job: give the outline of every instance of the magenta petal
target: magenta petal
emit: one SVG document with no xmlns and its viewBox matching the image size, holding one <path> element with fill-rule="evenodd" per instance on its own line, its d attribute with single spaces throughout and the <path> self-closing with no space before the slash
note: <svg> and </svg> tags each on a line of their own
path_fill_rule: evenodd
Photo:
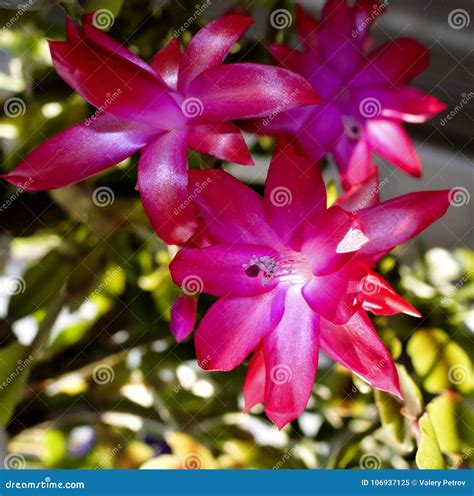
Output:
<svg viewBox="0 0 474 496">
<path fill-rule="evenodd" d="M 414 147 L 408 135 L 401 125 L 395 122 L 379 119 L 373 119 L 366 122 L 367 138 L 373 150 L 386 159 L 405 172 L 414 176 L 420 176 L 421 172 L 421 163 Z"/>
<path fill-rule="evenodd" d="M 218 119 L 225 121 L 258 117 L 265 117 L 275 112 L 279 112 L 303 105 L 317 104 L 321 101 L 308 82 L 302 77 L 284 69 L 264 65 L 247 63 L 221 65 L 205 71 L 195 78 L 190 85 L 187 96 L 197 98 L 202 102 L 203 110 L 201 120 Z"/>
<path fill-rule="evenodd" d="M 259 294 L 271 290 L 276 283 L 265 285 L 258 275 L 254 277 L 247 275 L 244 265 L 249 263 L 254 256 L 259 257 L 265 256 L 276 257 L 278 252 L 268 247 L 257 245 L 215 245 L 201 249 L 185 248 L 179 252 L 173 260 L 170 266 L 171 275 L 175 283 L 183 288 L 184 293 L 188 290 L 186 285 L 192 285 L 197 291 L 222 297 L 249 296 Z"/>
<path fill-rule="evenodd" d="M 361 304 L 355 299 L 360 290 L 360 282 L 367 272 L 366 266 L 362 264 L 352 262 L 348 264 L 334 273 L 328 275 L 313 277 L 311 281 L 304 286 L 302 292 L 304 297 L 313 310 L 329 321 L 339 324 L 343 324 L 349 320 Z"/>
<path fill-rule="evenodd" d="M 191 295 L 182 294 L 176 299 L 171 308 L 171 315 L 170 328 L 177 341 L 180 342 L 187 338 L 191 333 L 195 324 L 197 312 L 197 304 L 196 297 Z"/>
<path fill-rule="evenodd" d="M 276 293 L 270 292 L 255 296 L 242 298 L 221 298 L 210 309 L 202 320 L 195 334 L 195 344 L 199 365 L 206 370 L 232 370 L 242 362 L 258 345 L 262 338 L 272 331 L 281 319 L 284 309 L 284 291 L 279 289 Z"/>
<path fill-rule="evenodd" d="M 189 147 L 201 153 L 208 154 L 227 161 L 245 165 L 253 165 L 254 163 L 251 157 L 244 139 L 239 129 L 233 124 L 229 122 L 218 125 L 200 125 L 191 127 L 188 136 L 188 141 Z"/>
<path fill-rule="evenodd" d="M 203 28 L 194 36 L 183 54 L 181 65 L 179 71 L 179 90 L 185 94 L 190 83 L 200 74 L 206 70 L 221 64 L 233 46 L 244 32 L 254 21 L 247 17 L 231 15 L 221 17 L 210 23 Z"/>
<path fill-rule="evenodd" d="M 364 277 L 361 283 L 361 290 L 358 297 L 362 302 L 363 310 L 370 311 L 375 315 L 393 315 L 403 313 L 416 317 L 421 317 L 421 314 L 410 304 L 399 295 L 395 291 L 380 275 L 372 271 Z"/>
<path fill-rule="evenodd" d="M 265 364 L 263 348 L 259 347 L 255 351 L 250 362 L 244 384 L 243 388 L 244 404 L 244 412 L 246 413 L 252 409 L 256 405 L 264 401 L 265 385 Z"/>
<path fill-rule="evenodd" d="M 300 415 L 305 409 L 311 394 L 317 370 L 319 345 L 318 340 L 319 318 L 307 304 L 301 294 L 300 286 L 291 286 L 287 292 L 285 302 L 285 312 L 280 322 L 276 327 L 264 340 L 265 366 L 266 373 L 265 384 L 265 411 L 270 420 L 277 425 L 280 429 Z"/>
<path fill-rule="evenodd" d="M 179 65 L 180 65 L 182 56 L 180 44 L 177 38 L 173 37 L 172 40 L 155 55 L 150 65 L 153 69 L 168 86 L 174 89 L 177 89 Z"/>
<path fill-rule="evenodd" d="M 2 177 L 15 185 L 32 190 L 42 190 L 58 188 L 86 179 L 120 162 L 142 148 L 152 137 L 152 133 L 144 125 L 121 120 L 110 115 L 105 114 L 87 120 L 52 137 L 30 153 L 13 171 Z"/>
<path fill-rule="evenodd" d="M 376 110 L 379 111 L 381 116 L 412 123 L 422 123 L 429 119 L 447 107 L 436 98 L 429 95 L 418 89 L 407 86 L 403 86 L 399 88 L 376 88 L 378 87 L 364 88 L 357 92 L 357 99 L 361 102 L 358 107 L 363 109 L 364 101 L 373 101 L 376 106 Z"/>
<path fill-rule="evenodd" d="M 335 68 L 344 74 L 352 74 L 362 60 L 362 55 L 359 47 L 352 35 L 355 28 L 354 18 L 346 2 L 339 0 L 327 0 L 324 7 L 319 27 L 318 43 L 318 47 L 324 55 L 324 58 Z"/>
<path fill-rule="evenodd" d="M 87 14 L 82 17 L 84 34 L 89 41 L 94 43 L 107 51 L 119 56 L 132 63 L 144 70 L 152 74 L 153 72 L 149 65 L 140 58 L 103 31 L 97 28 L 92 25 L 93 18 L 93 14 Z M 68 41 L 72 41 L 71 40 L 68 36 Z"/>
<path fill-rule="evenodd" d="M 282 246 L 282 241 L 266 221 L 262 196 L 246 186 L 225 171 L 219 170 L 191 170 L 189 174 L 191 184 L 198 183 L 206 186 L 200 188 L 198 193 L 193 196 L 196 205 L 210 232 L 219 240 L 232 243 L 247 244 L 264 244 L 279 250 Z"/>
<path fill-rule="evenodd" d="M 409 240 L 425 229 L 439 218 L 444 215 L 450 204 L 449 191 L 425 191 L 404 195 L 382 203 L 378 206 L 362 210 L 358 214 L 361 218 L 369 241 L 360 251 L 360 255 L 379 258 L 388 252 L 396 246 Z"/>
<path fill-rule="evenodd" d="M 55 67 L 61 77 L 85 99 L 96 107 L 121 118 L 140 121 L 159 128 L 165 129 L 184 124 L 185 119 L 179 107 L 169 94 L 166 86 L 157 76 L 115 53 L 106 50 L 95 44 L 88 42 L 86 37 L 74 43 L 64 42 L 50 42 L 50 48 Z"/>
<path fill-rule="evenodd" d="M 318 49 L 318 29 L 319 25 L 318 21 L 308 14 L 305 10 L 301 5 L 297 4 L 296 7 L 296 28 L 300 39 L 308 48 L 313 49 Z"/>
<path fill-rule="evenodd" d="M 378 169 L 374 166 L 369 176 L 359 184 L 353 186 L 345 193 L 336 200 L 335 205 L 339 206 L 348 212 L 357 213 L 359 210 L 377 205 L 380 203 L 380 190 L 385 181 L 389 181 L 386 177 L 380 184 L 379 181 Z"/>
<path fill-rule="evenodd" d="M 355 78 L 354 83 L 358 86 L 393 85 L 404 85 L 427 68 L 429 55 L 427 50 L 415 40 L 410 38 L 397 38 L 378 48 L 370 54 L 367 62 L 365 66 Z"/>
<path fill-rule="evenodd" d="M 312 268 L 313 274 L 320 276 L 326 275 L 334 272 L 349 262 L 356 252 L 368 241 L 363 232 L 363 227 L 356 217 L 336 205 L 314 216 L 302 226 L 302 240 L 301 251 L 305 256 Z"/>
<path fill-rule="evenodd" d="M 271 162 L 266 182 L 264 199 L 266 216 L 270 224 L 285 241 L 292 239 L 302 222 L 317 213 L 326 210 L 326 189 L 316 162 L 301 152 L 298 148 L 284 140 L 280 140 Z"/>
<path fill-rule="evenodd" d="M 341 176 L 342 185 L 345 190 L 348 190 L 354 186 L 366 180 L 374 168 L 371 161 L 371 149 L 365 137 L 358 140 L 353 140 L 344 134 L 340 138 L 333 151 L 335 161 Z"/>
<path fill-rule="evenodd" d="M 184 134 L 169 132 L 157 138 L 142 151 L 138 169 L 138 186 L 143 205 L 153 227 L 159 236 L 168 244 L 181 244 L 188 240 L 197 226 L 197 218 L 195 209 L 192 203 L 186 202 L 188 195 L 187 157 L 187 147 Z"/>
<path fill-rule="evenodd" d="M 401 397 L 398 376 L 392 357 L 378 336 L 369 319 L 364 311 L 359 311 L 344 325 L 335 325 L 321 318 L 320 344 L 323 351 L 330 357 L 361 377 L 373 387 Z"/>
</svg>

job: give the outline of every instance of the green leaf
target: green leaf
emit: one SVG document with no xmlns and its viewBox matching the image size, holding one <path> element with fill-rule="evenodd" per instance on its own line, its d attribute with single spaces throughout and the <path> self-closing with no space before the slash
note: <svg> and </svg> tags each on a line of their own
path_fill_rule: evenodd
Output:
<svg viewBox="0 0 474 496">
<path fill-rule="evenodd" d="M 397 365 L 397 369 L 400 383 L 400 388 L 405 401 L 405 405 L 406 413 L 413 418 L 417 418 L 423 411 L 423 401 L 422 394 L 417 386 L 406 370 L 405 366 Z"/>
<path fill-rule="evenodd" d="M 413 334 L 407 346 L 407 351 L 412 361 L 416 372 L 422 378 L 425 389 L 431 393 L 437 393 L 447 389 L 455 388 L 466 393 L 472 390 L 472 364 L 466 352 L 441 329 L 420 329 Z"/>
<path fill-rule="evenodd" d="M 29 372 L 29 367 L 33 359 L 31 355 L 27 356 L 27 348 L 18 343 L 14 343 L 4 348 L 0 349 L 0 425 L 5 426 L 10 419 L 18 402 L 21 398 Z"/>
<path fill-rule="evenodd" d="M 420 441 L 418 450 L 416 456 L 416 464 L 421 469 L 445 469 L 446 467 L 444 459 L 442 455 L 437 437 L 431 421 L 429 413 L 425 413 L 419 420 L 420 436 Z"/>
<path fill-rule="evenodd" d="M 391 435 L 398 444 L 403 444 L 405 436 L 405 419 L 400 411 L 401 406 L 399 402 L 391 395 L 382 391 L 375 390 L 375 401 L 378 408 L 382 425 Z"/>
<path fill-rule="evenodd" d="M 29 315 L 40 309 L 46 308 L 49 304 L 56 296 L 64 284 L 72 269 L 72 264 L 59 250 L 52 250 L 40 260 L 31 266 L 24 275 L 24 290 L 12 296 L 9 303 L 8 312 L 8 321 L 14 321 Z"/>
<path fill-rule="evenodd" d="M 446 454 L 451 453 L 461 453 L 462 443 L 459 435 L 458 422 L 459 424 L 458 415 L 459 396 L 455 393 L 449 392 L 445 392 L 430 402 L 427 407 L 428 412 L 442 452 Z"/>
</svg>

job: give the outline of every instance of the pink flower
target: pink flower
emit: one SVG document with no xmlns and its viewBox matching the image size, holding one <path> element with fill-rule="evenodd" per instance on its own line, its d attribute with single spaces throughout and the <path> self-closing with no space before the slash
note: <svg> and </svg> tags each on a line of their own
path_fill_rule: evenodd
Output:
<svg viewBox="0 0 474 496">
<path fill-rule="evenodd" d="M 365 182 L 340 199 L 336 205 L 327 209 L 325 185 L 314 162 L 305 155 L 300 155 L 297 147 L 280 143 L 269 169 L 264 198 L 223 171 L 189 171 L 190 182 L 201 181 L 207 176 L 212 178 L 210 185 L 195 197 L 197 208 L 215 242 L 208 247 L 182 248 L 170 265 L 172 279 L 185 291 L 198 289 L 219 298 L 200 322 L 195 335 L 197 357 L 202 367 L 209 370 L 231 370 L 243 362 L 250 353 L 254 351 L 244 388 L 245 410 L 264 400 L 267 415 L 280 428 L 295 418 L 305 409 L 313 387 L 320 349 L 377 388 L 400 396 L 397 372 L 390 355 L 368 319 L 366 311 L 384 315 L 402 312 L 414 316 L 421 315 L 370 268 L 374 263 L 396 246 L 409 240 L 445 213 L 449 205 L 448 191 L 415 192 L 380 204 L 376 174 L 373 170 Z"/>
<path fill-rule="evenodd" d="M 271 46 L 272 53 L 280 65 L 303 75 L 323 98 L 324 105 L 293 109 L 257 122 L 257 131 L 264 134 L 288 134 L 294 136 L 309 156 L 319 161 L 326 153 L 332 153 L 339 170 L 345 189 L 364 180 L 371 171 L 371 156 L 373 152 L 383 157 L 408 174 L 419 176 L 421 172 L 421 165 L 415 149 L 403 127 L 402 122 L 423 123 L 446 107 L 435 98 L 406 84 L 427 68 L 428 62 L 428 51 L 414 40 L 409 38 L 397 38 L 375 49 L 370 49 L 371 44 L 367 35 L 368 25 L 386 8 L 385 4 L 378 5 L 371 0 L 357 0 L 352 8 L 347 6 L 345 0 L 328 0 L 323 9 L 321 21 L 317 21 L 309 16 L 300 6 L 297 10 L 297 29 L 302 50 L 297 50 L 278 44 Z"/>
<path fill-rule="evenodd" d="M 209 24 L 198 33 L 182 54 L 179 41 L 175 38 L 157 54 L 149 65 L 91 24 L 91 16 L 85 16 L 82 31 L 69 19 L 67 25 L 67 42 L 50 41 L 50 48 L 55 67 L 61 77 L 85 99 L 100 110 L 87 120 L 53 137 L 31 153 L 10 173 L 3 177 L 15 185 L 35 190 L 58 188 L 83 180 L 100 172 L 141 150 L 138 172 L 138 188 L 146 211 L 156 231 L 167 243 L 181 243 L 188 239 L 197 223 L 194 208 L 180 208 L 188 196 L 187 179 L 187 148 L 242 164 L 253 164 L 240 130 L 230 121 L 268 115 L 278 107 L 283 98 L 292 107 L 317 103 L 319 99 L 309 84 L 300 76 L 286 70 L 263 65 L 246 63 L 222 64 L 225 56 L 253 20 L 239 16 L 225 16 Z"/>
</svg>

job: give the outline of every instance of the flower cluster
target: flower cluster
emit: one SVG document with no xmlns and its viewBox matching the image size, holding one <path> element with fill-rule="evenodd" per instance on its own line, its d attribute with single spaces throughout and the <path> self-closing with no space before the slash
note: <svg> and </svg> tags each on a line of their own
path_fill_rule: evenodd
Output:
<svg viewBox="0 0 474 496">
<path fill-rule="evenodd" d="M 183 292 L 172 307 L 171 330 L 179 342 L 191 334 L 196 320 L 198 292 L 218 297 L 196 328 L 195 343 L 199 364 L 206 370 L 232 370 L 252 354 L 244 387 L 245 411 L 263 401 L 267 415 L 280 429 L 303 412 L 313 389 L 320 350 L 380 390 L 402 397 L 394 362 L 371 323 L 367 312 L 377 315 L 421 315 L 374 271 L 375 264 L 396 246 L 411 239 L 445 213 L 450 204 L 448 191 L 424 191 L 381 202 L 377 169 L 372 164 L 373 151 L 412 175 L 420 175 L 421 164 L 401 122 L 422 122 L 445 108 L 439 101 L 406 84 L 427 66 L 427 51 L 414 40 L 401 37 L 373 50 L 366 28 L 386 9 L 366 0 L 356 0 L 351 8 L 342 0 L 327 0 L 319 22 L 297 7 L 298 49 L 276 44 L 270 48 L 281 67 L 246 63 L 223 64 L 225 57 L 253 20 L 239 15 L 225 15 L 200 30 L 183 51 L 176 36 L 148 64 L 94 26 L 90 15 L 85 16 L 80 27 L 68 19 L 66 42 L 49 42 L 54 64 L 61 77 L 97 110 L 89 119 L 43 143 L 3 179 L 36 190 L 62 187 L 93 176 L 139 151 L 138 186 L 143 206 L 155 231 L 166 243 L 181 245 L 169 268 L 173 279 Z M 244 165 L 254 164 L 236 121 L 241 127 L 277 137 L 277 146 L 269 168 L 263 197 L 222 170 L 188 170 L 187 149 Z M 345 193 L 330 207 L 317 161 L 331 153 L 339 169 Z"/>
</svg>

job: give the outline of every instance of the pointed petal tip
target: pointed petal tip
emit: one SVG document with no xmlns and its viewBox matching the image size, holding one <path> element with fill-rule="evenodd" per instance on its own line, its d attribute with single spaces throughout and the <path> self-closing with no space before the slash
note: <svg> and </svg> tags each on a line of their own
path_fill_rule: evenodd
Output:
<svg viewBox="0 0 474 496">
<path fill-rule="evenodd" d="M 297 418 L 299 414 L 289 413 L 285 413 L 273 412 L 265 411 L 266 415 L 271 422 L 281 431 L 285 426 Z"/>
</svg>

